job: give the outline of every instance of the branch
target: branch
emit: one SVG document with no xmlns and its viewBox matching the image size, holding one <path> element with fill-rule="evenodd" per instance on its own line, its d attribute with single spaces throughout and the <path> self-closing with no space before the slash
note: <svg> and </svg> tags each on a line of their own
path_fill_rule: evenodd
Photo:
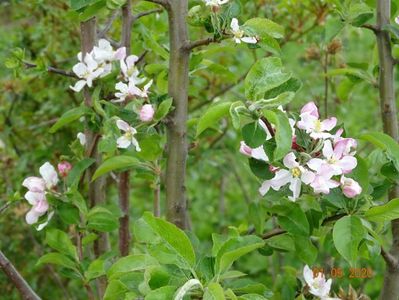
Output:
<svg viewBox="0 0 399 300">
<path fill-rule="evenodd" d="M 74 78 L 78 78 L 73 72 L 60 69 L 49 66 L 48 68 L 47 66 L 47 70 L 49 73 L 53 73 L 65 76 Z M 38 66 L 35 64 L 23 61 L 23 63 L 27 69 L 35 68 Z"/>
<path fill-rule="evenodd" d="M 120 10 L 115 10 L 108 19 L 103 29 L 102 30 L 97 32 L 97 36 L 100 40 L 100 38 L 104 38 L 111 28 L 112 25 L 114 21 L 119 15 Z"/>
<path fill-rule="evenodd" d="M 271 238 L 278 235 L 285 234 L 286 232 L 286 231 L 280 228 L 276 228 L 272 230 L 271 231 L 266 233 L 262 235 L 262 239 L 266 240 L 267 239 Z"/>
<path fill-rule="evenodd" d="M 265 124 L 271 136 L 274 137 L 275 133 L 273 128 L 271 124 L 266 117 L 262 116 L 264 117 L 261 117 L 261 119 Z"/>
<path fill-rule="evenodd" d="M 343 217 L 347 215 L 345 214 L 336 214 L 338 215 L 334 215 L 326 218 L 322 221 L 322 226 L 326 225 L 327 223 L 332 222 L 338 220 Z"/>
<path fill-rule="evenodd" d="M 369 24 L 365 24 L 361 25 L 361 27 L 367 29 L 371 30 L 375 34 L 377 35 L 380 31 L 380 29 L 378 29 L 375 25 Z"/>
<path fill-rule="evenodd" d="M 151 14 L 158 13 L 162 12 L 164 10 L 161 8 L 156 8 L 158 9 L 154 9 L 142 12 L 132 16 L 132 23 L 133 23 L 139 19 L 140 18 Z"/>
<path fill-rule="evenodd" d="M 185 45 L 184 46 L 184 50 L 189 51 L 193 50 L 195 48 L 208 45 L 212 43 L 219 43 L 224 39 L 218 39 L 214 37 L 209 37 L 207 38 L 191 42 L 189 42 Z"/>
<path fill-rule="evenodd" d="M 0 251 L 0 267 L 4 272 L 10 280 L 13 283 L 20 293 L 23 299 L 28 300 L 41 300 L 41 299 L 32 289 L 29 285 L 12 264 L 3 253 L 4 252 Z"/>
<path fill-rule="evenodd" d="M 168 0 L 145 0 L 145 1 L 153 3 L 158 4 L 166 8 L 166 6 L 167 8 L 170 4 Z"/>
<path fill-rule="evenodd" d="M 392 255 L 388 252 L 387 253 L 383 247 L 381 247 L 381 255 L 385 261 L 388 267 L 393 270 L 398 270 L 399 268 L 399 264 L 397 259 Z"/>
</svg>

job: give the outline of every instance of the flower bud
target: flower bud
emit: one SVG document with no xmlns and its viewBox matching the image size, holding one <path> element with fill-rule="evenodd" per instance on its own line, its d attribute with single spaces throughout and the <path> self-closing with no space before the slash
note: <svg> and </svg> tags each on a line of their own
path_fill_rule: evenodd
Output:
<svg viewBox="0 0 399 300">
<path fill-rule="evenodd" d="M 72 168 L 72 166 L 69 162 L 65 161 L 61 161 L 63 162 L 58 163 L 58 166 L 57 164 L 58 171 L 61 177 L 66 177 L 69 173 Z"/>
<path fill-rule="evenodd" d="M 148 122 L 152 121 L 153 117 L 155 112 L 153 106 L 150 104 L 146 104 L 141 108 L 140 113 L 140 120 L 144 122 Z"/>
</svg>

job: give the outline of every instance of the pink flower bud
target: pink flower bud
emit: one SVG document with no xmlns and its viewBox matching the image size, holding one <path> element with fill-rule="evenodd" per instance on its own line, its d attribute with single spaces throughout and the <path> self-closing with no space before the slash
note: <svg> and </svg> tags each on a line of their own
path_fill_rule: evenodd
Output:
<svg viewBox="0 0 399 300">
<path fill-rule="evenodd" d="M 144 122 L 148 122 L 152 121 L 153 117 L 155 112 L 153 106 L 150 104 L 146 104 L 141 108 L 140 113 L 140 120 Z"/>
<path fill-rule="evenodd" d="M 68 172 L 72 169 L 72 165 L 69 162 L 65 161 L 63 161 L 59 163 L 58 162 L 57 169 L 58 167 L 58 171 L 61 176 L 61 177 L 65 177 L 70 173 Z"/>
<path fill-rule="evenodd" d="M 241 153 L 247 156 L 251 157 L 252 155 L 252 148 L 246 145 L 244 141 L 241 141 L 240 144 L 240 151 L 239 149 L 240 153 Z"/>
<path fill-rule="evenodd" d="M 343 192 L 344 195 L 349 198 L 353 198 L 358 195 L 362 192 L 362 189 L 358 182 L 350 178 L 345 178 L 347 177 L 343 176 L 341 178 L 341 188 Z"/>
</svg>

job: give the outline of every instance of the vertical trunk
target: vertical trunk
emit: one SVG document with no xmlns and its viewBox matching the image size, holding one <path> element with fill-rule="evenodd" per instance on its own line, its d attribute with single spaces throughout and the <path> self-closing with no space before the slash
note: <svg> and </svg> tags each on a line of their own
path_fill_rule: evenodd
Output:
<svg viewBox="0 0 399 300">
<path fill-rule="evenodd" d="M 394 69 L 394 61 L 391 52 L 391 47 L 389 33 L 381 30 L 385 25 L 390 23 L 391 0 L 378 0 L 377 9 L 377 38 L 379 58 L 379 85 L 380 101 L 384 132 L 389 135 L 398 142 L 399 132 L 394 89 L 394 79 L 393 75 Z M 384 281 L 384 285 L 379 299 L 388 300 L 397 300 L 399 297 L 399 270 L 397 265 L 391 265 L 387 264 Z M 399 219 L 392 221 L 392 229 L 393 243 L 390 252 L 396 260 L 399 260 Z M 389 199 L 399 198 L 399 190 L 397 185 L 389 192 Z"/>
<path fill-rule="evenodd" d="M 18 290 L 20 294 L 22 299 L 27 300 L 40 300 L 41 298 L 33 291 L 29 285 L 25 280 L 19 273 L 12 264 L 3 253 L 4 252 L 0 251 L 0 267 Z"/>
<path fill-rule="evenodd" d="M 130 244 L 129 212 L 130 180 L 130 171 L 125 171 L 120 174 L 119 179 L 119 204 L 121 212 L 121 216 L 119 220 L 120 224 L 119 229 L 119 251 L 121 256 L 126 256 L 129 254 Z M 130 55 L 131 47 L 131 23 L 132 19 L 131 14 L 131 1 L 127 0 L 125 5 L 122 8 L 122 36 L 121 40 L 122 46 L 126 47 L 126 56 Z"/>
<path fill-rule="evenodd" d="M 167 219 L 181 228 L 187 228 L 187 208 L 185 188 L 185 179 L 187 151 L 186 123 L 187 121 L 188 91 L 189 51 L 183 48 L 188 39 L 188 33 L 186 20 L 188 9 L 188 5 L 187 1 L 175 0 L 170 0 L 167 7 L 169 19 L 170 49 L 169 78 L 168 88 L 169 94 L 174 100 L 173 104 L 175 109 L 170 116 L 167 133 L 168 143 L 167 153 L 168 157 L 166 172 L 166 187 Z"/>
<path fill-rule="evenodd" d="M 105 201 L 105 178 L 104 176 L 93 182 L 90 181 L 96 169 L 101 163 L 101 156 L 97 151 L 97 144 L 99 136 L 86 125 L 85 133 L 86 137 L 86 154 L 96 159 L 96 162 L 87 170 L 87 178 L 89 186 L 88 191 L 88 195 L 90 206 L 92 207 Z M 81 46 L 82 56 L 91 51 L 96 43 L 96 19 L 93 18 L 89 20 L 81 23 Z M 109 250 L 108 234 L 102 232 L 94 243 L 94 252 L 96 257 L 98 257 Z M 84 89 L 84 102 L 86 106 L 91 107 L 92 105 L 92 100 L 90 92 L 86 86 Z M 106 284 L 105 278 L 99 278 L 98 285 L 99 296 L 102 297 L 105 290 Z"/>
</svg>

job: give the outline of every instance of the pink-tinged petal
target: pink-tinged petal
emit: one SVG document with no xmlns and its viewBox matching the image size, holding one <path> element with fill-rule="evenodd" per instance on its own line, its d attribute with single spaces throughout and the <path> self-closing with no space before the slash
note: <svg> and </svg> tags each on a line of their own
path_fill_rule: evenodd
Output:
<svg viewBox="0 0 399 300">
<path fill-rule="evenodd" d="M 27 224 L 31 225 L 37 223 L 37 222 L 39 218 L 42 214 L 36 211 L 33 208 L 26 214 L 25 219 L 27 223 Z"/>
<path fill-rule="evenodd" d="M 114 59 L 117 60 L 123 60 L 126 56 L 126 47 L 120 47 L 122 48 L 118 48 L 115 52 L 114 55 Z"/>
<path fill-rule="evenodd" d="M 345 176 L 342 176 L 340 182 L 341 180 L 341 188 L 345 196 L 349 198 L 353 198 L 362 193 L 362 189 L 358 182 L 350 178 L 346 178 Z"/>
<path fill-rule="evenodd" d="M 33 209 L 37 212 L 43 214 L 48 211 L 49 205 L 46 199 L 44 199 L 40 201 L 36 203 L 37 204 L 33 206 Z"/>
<path fill-rule="evenodd" d="M 74 86 L 70 86 L 70 90 L 71 89 L 76 92 L 80 92 L 86 84 L 86 81 L 84 80 L 80 80 L 76 82 Z"/>
<path fill-rule="evenodd" d="M 302 129 L 309 133 L 310 132 L 315 128 L 315 124 L 318 119 L 318 118 L 314 116 L 309 113 L 304 113 L 300 115 L 301 120 L 297 122 L 297 127 L 300 129 Z"/>
<path fill-rule="evenodd" d="M 141 108 L 139 116 L 141 121 L 145 122 L 149 122 L 153 119 L 155 111 L 152 105 L 150 104 L 146 104 Z"/>
<path fill-rule="evenodd" d="M 254 37 L 244 37 L 240 39 L 245 43 L 252 44 L 256 44 L 258 42 L 256 38 Z"/>
<path fill-rule="evenodd" d="M 240 148 L 239 150 L 241 154 L 242 152 L 242 154 L 247 156 L 250 157 L 252 156 L 252 148 L 246 145 L 244 141 L 241 141 L 240 144 Z"/>
<path fill-rule="evenodd" d="M 117 147 L 120 148 L 125 149 L 129 147 L 131 143 L 131 139 L 129 139 L 125 136 L 122 136 L 118 138 L 116 142 L 117 142 Z"/>
<path fill-rule="evenodd" d="M 305 266 L 303 270 L 303 276 L 307 285 L 311 286 L 313 284 L 314 276 L 313 271 L 310 269 L 308 265 L 305 265 Z"/>
<path fill-rule="evenodd" d="M 283 164 L 288 168 L 291 169 L 299 166 L 299 164 L 296 160 L 295 154 L 292 151 L 285 156 L 283 160 Z"/>
<path fill-rule="evenodd" d="M 125 132 L 129 131 L 131 130 L 131 126 L 127 123 L 124 121 L 120 119 L 119 118 L 116 122 L 117 127 L 121 130 Z"/>
<path fill-rule="evenodd" d="M 355 157 L 351 156 L 344 156 L 342 159 L 337 162 L 337 166 L 341 169 L 344 174 L 346 174 L 352 171 L 357 165 L 357 160 Z"/>
<path fill-rule="evenodd" d="M 331 118 L 325 120 L 321 122 L 321 125 L 322 131 L 329 131 L 333 129 L 336 125 L 337 123 L 337 119 L 335 117 L 331 117 Z"/>
<path fill-rule="evenodd" d="M 62 177 L 66 177 L 69 173 L 72 168 L 72 165 L 67 161 L 63 161 L 59 163 L 58 162 L 57 168 L 59 173 Z"/>
<path fill-rule="evenodd" d="M 314 158 L 310 160 L 307 164 L 309 167 L 311 169 L 317 172 L 319 171 L 322 165 L 326 163 L 324 160 L 318 158 Z"/>
<path fill-rule="evenodd" d="M 271 186 L 270 182 L 271 181 L 267 180 L 265 181 L 264 181 L 259 189 L 259 193 L 263 196 L 268 192 Z"/>
<path fill-rule="evenodd" d="M 308 170 L 304 170 L 302 173 L 301 177 L 301 181 L 307 185 L 311 184 L 314 180 L 315 178 L 315 174 L 312 172 Z"/>
<path fill-rule="evenodd" d="M 322 152 L 324 157 L 328 159 L 332 157 L 334 154 L 334 152 L 331 141 L 330 140 L 326 140 L 325 142 L 324 140 L 324 144 Z"/>
<path fill-rule="evenodd" d="M 28 177 L 23 181 L 22 185 L 27 188 L 28 188 L 29 191 L 34 192 L 44 192 L 45 190 L 46 185 L 44 180 L 42 178 L 36 177 Z"/>
<path fill-rule="evenodd" d="M 252 151 L 251 155 L 254 159 L 266 161 L 266 162 L 269 161 L 268 157 L 265 152 L 263 146 L 262 146 L 252 149 Z"/>
<path fill-rule="evenodd" d="M 131 55 L 127 57 L 126 60 L 127 66 L 129 69 L 134 66 L 137 61 L 138 61 L 139 57 L 135 55 Z"/>
<path fill-rule="evenodd" d="M 274 190 L 278 191 L 281 187 L 285 185 L 291 181 L 292 177 L 291 173 L 287 170 L 278 170 L 275 175 L 270 181 L 271 186 Z"/>
<path fill-rule="evenodd" d="M 58 177 L 58 175 L 54 167 L 48 162 L 46 162 L 39 168 L 39 172 L 46 183 L 46 187 L 49 189 L 50 189 L 56 186 L 59 180 Z"/>
<path fill-rule="evenodd" d="M 299 196 L 301 191 L 301 187 L 302 183 L 300 179 L 298 178 L 293 178 L 290 182 L 289 189 L 293 192 L 293 196 L 292 197 L 290 196 L 289 198 L 290 200 L 295 202 L 296 200 Z"/>
<path fill-rule="evenodd" d="M 45 196 L 44 192 L 36 192 L 28 191 L 24 196 L 26 200 L 27 200 L 30 205 L 34 206 L 39 202 L 45 200 Z"/>
<path fill-rule="evenodd" d="M 307 113 L 318 119 L 319 117 L 318 109 L 314 102 L 310 102 L 308 103 L 302 107 L 301 112 L 301 114 Z"/>
</svg>

